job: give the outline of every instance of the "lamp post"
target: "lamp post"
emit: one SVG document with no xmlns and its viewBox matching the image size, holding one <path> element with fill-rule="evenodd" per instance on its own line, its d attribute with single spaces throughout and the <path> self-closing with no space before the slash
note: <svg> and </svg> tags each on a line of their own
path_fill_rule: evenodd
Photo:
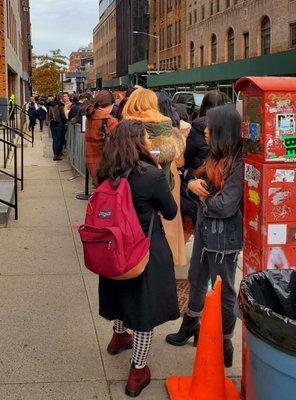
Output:
<svg viewBox="0 0 296 400">
<path fill-rule="evenodd" d="M 157 42 L 157 74 L 161 73 L 160 72 L 160 37 L 157 35 L 153 35 L 145 32 L 133 31 L 133 34 L 142 34 L 151 37 L 155 38 Z"/>
</svg>

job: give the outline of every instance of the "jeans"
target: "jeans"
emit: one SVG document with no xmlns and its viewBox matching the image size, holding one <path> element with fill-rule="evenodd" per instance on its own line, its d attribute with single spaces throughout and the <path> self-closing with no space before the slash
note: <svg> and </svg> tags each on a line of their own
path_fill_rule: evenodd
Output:
<svg viewBox="0 0 296 400">
<path fill-rule="evenodd" d="M 43 131 L 44 122 L 45 120 L 44 119 L 40 119 L 39 121 L 40 125 L 40 131 Z"/>
<path fill-rule="evenodd" d="M 53 140 L 53 152 L 54 156 L 58 156 L 62 155 L 63 145 L 63 139 L 64 125 L 62 124 L 55 124 L 50 126 Z"/>
<path fill-rule="evenodd" d="M 187 314 L 193 317 L 199 317 L 201 316 L 208 287 L 208 283 L 211 278 L 213 284 L 219 274 L 222 280 L 222 314 L 223 334 L 225 339 L 232 337 L 236 321 L 235 310 L 236 301 L 235 282 L 235 278 L 237 263 L 237 253 L 232 253 L 223 255 L 219 253 L 209 252 L 203 252 L 203 243 L 198 225 L 197 226 L 193 250 L 188 278 L 191 286 L 190 290 L 188 308 Z"/>
</svg>

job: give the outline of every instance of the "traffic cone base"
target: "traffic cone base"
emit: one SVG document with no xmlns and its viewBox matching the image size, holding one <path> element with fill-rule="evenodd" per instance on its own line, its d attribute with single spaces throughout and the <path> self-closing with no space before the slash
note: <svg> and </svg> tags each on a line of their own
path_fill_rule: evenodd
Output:
<svg viewBox="0 0 296 400">
<path fill-rule="evenodd" d="M 214 289 L 207 293 L 200 331 L 192 377 L 171 377 L 167 379 L 166 384 L 167 390 L 171 400 L 239 400 L 240 398 L 238 391 L 230 379 L 225 378 L 223 350 L 222 318 L 221 305 L 221 298 L 222 282 L 220 277 L 218 277 L 214 286 Z"/>
<path fill-rule="evenodd" d="M 206 392 L 205 397 L 199 396 L 195 398 L 190 395 L 190 391 L 192 382 L 192 377 L 181 376 L 183 377 L 171 377 L 166 380 L 166 386 L 169 396 L 170 400 L 207 400 L 208 398 Z M 226 398 L 222 393 L 220 397 L 216 397 L 215 400 L 240 400 L 239 394 L 235 386 L 229 378 L 225 378 L 225 392 Z"/>
</svg>

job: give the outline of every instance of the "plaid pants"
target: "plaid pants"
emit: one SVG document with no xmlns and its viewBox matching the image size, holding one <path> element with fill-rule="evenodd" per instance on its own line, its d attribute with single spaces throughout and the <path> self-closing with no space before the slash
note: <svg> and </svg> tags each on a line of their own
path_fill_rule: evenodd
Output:
<svg viewBox="0 0 296 400">
<path fill-rule="evenodd" d="M 151 346 L 153 335 L 153 330 L 148 332 L 144 332 L 134 331 L 133 334 L 133 347 L 132 354 L 131 363 L 135 365 L 135 368 L 143 368 L 146 364 L 147 359 L 149 351 Z M 115 320 L 114 323 L 114 329 L 116 333 L 123 333 L 127 330 L 124 326 L 123 321 Z"/>
</svg>

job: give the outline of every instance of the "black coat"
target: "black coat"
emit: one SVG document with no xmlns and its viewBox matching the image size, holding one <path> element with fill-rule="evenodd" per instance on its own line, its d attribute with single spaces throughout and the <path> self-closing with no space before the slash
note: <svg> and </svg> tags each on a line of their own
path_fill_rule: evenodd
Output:
<svg viewBox="0 0 296 400">
<path fill-rule="evenodd" d="M 204 131 L 206 127 L 207 120 L 205 116 L 194 120 L 192 124 L 192 127 L 186 141 L 186 149 L 184 154 L 185 162 L 185 168 L 191 170 L 195 170 L 201 166 L 205 158 L 207 157 L 209 149 L 204 137 Z"/>
<path fill-rule="evenodd" d="M 168 321 L 177 319 L 179 315 L 174 268 L 174 264 L 170 248 L 167 242 L 160 218 L 156 213 L 152 234 L 150 252 L 150 260 L 144 272 L 138 278 L 122 281 L 118 281 L 100 277 L 99 286 L 99 293 L 100 315 L 108 320 L 121 319 L 126 327 L 133 330 L 145 332 Z M 165 219 L 172 220 L 176 216 L 177 207 L 170 190 L 164 173 L 159 169 L 145 163 L 145 168 L 141 173 L 137 171 L 132 172 L 129 178 L 134 205 L 144 232 L 148 235 L 149 223 L 153 212 L 160 212 Z"/>
</svg>

